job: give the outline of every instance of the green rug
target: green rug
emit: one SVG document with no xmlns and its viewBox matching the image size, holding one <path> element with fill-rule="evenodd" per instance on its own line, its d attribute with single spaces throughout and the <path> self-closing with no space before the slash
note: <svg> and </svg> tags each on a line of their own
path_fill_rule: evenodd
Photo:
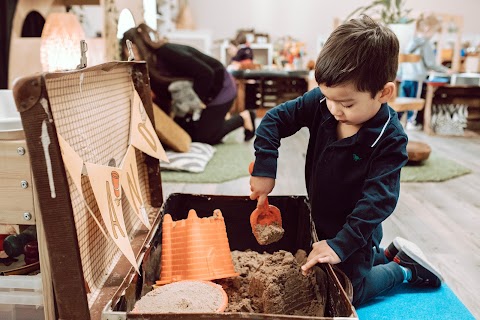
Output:
<svg viewBox="0 0 480 320">
<path fill-rule="evenodd" d="M 429 159 L 420 164 L 414 165 L 409 164 L 402 169 L 401 174 L 401 182 L 439 182 L 444 181 L 470 173 L 471 173 L 471 170 L 461 165 L 456 162 L 442 157 L 432 152 Z"/>
<path fill-rule="evenodd" d="M 248 167 L 250 163 L 254 160 L 253 151 L 253 147 L 251 144 L 240 142 L 226 142 L 226 143 L 215 145 L 216 151 L 213 157 L 207 165 L 204 172 L 196 173 L 169 171 L 162 171 L 161 175 L 163 182 L 192 183 L 220 183 L 246 176 L 249 176 Z"/>
<path fill-rule="evenodd" d="M 253 151 L 253 145 L 229 138 L 224 143 L 215 146 L 217 150 L 215 154 L 206 167 L 205 171 L 201 173 L 194 173 L 171 171 L 162 171 L 162 182 L 188 183 L 219 183 L 247 176 L 249 175 L 248 168 L 249 163 L 254 160 Z M 471 170 L 453 161 L 432 153 L 428 160 L 418 165 L 408 165 L 403 168 L 401 174 L 401 182 L 439 182 L 447 180 L 470 173 Z"/>
</svg>

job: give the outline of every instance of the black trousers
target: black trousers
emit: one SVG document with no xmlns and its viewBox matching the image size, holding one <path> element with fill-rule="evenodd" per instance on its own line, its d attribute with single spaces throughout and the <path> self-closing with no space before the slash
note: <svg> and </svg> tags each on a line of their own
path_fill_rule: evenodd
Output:
<svg viewBox="0 0 480 320">
<path fill-rule="evenodd" d="M 190 115 L 184 118 L 175 117 L 175 121 L 191 136 L 193 142 L 201 142 L 213 145 L 220 143 L 224 136 L 234 130 L 243 126 L 243 119 L 239 114 L 234 115 L 229 119 L 225 121 L 225 117 L 232 105 L 234 100 L 233 99 L 223 104 L 217 105 L 210 105 L 202 111 L 199 121 L 193 121 Z"/>
</svg>

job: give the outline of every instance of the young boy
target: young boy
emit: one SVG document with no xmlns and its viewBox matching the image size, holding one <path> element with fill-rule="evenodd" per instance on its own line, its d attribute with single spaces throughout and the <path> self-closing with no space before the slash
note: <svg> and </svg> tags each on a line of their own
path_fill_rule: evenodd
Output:
<svg viewBox="0 0 480 320">
<path fill-rule="evenodd" d="M 278 151 L 281 138 L 288 137 L 304 127 L 309 128 L 310 136 L 306 158 L 305 177 L 313 218 L 320 241 L 315 243 L 302 270 L 306 272 L 317 263 L 337 264 L 351 280 L 354 289 L 353 304 L 357 306 L 405 281 L 420 285 L 439 286 L 441 281 L 439 273 L 429 264 L 420 250 L 411 242 L 398 238 L 385 251 L 378 248 L 382 235 L 381 222 L 392 213 L 398 200 L 400 184 L 400 171 L 408 159 L 406 149 L 407 137 L 394 111 L 386 103 L 394 92 L 394 80 L 397 69 L 399 45 L 395 34 L 385 26 L 379 25 L 365 15 L 362 19 L 354 19 L 338 27 L 328 39 L 316 62 L 315 75 L 319 87 L 294 100 L 286 102 L 267 112 L 257 131 L 257 137 L 254 144 L 256 159 L 251 179 L 251 199 L 258 199 L 258 207 L 262 204 L 275 185 Z"/>
</svg>

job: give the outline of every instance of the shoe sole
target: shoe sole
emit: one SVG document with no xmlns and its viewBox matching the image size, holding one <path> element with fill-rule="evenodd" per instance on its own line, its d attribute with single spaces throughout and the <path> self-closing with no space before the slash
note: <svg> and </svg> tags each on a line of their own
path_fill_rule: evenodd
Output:
<svg viewBox="0 0 480 320">
<path fill-rule="evenodd" d="M 396 245 L 397 248 L 399 248 L 412 259 L 440 279 L 441 283 L 445 281 L 439 271 L 430 263 L 422 251 L 418 246 L 411 242 L 405 239 L 400 238 L 399 243 L 400 247 Z"/>
<path fill-rule="evenodd" d="M 401 251 L 403 247 L 409 244 L 413 246 L 417 246 L 414 243 L 407 240 L 401 237 L 398 236 L 394 238 L 392 242 L 393 243 L 394 249 L 390 249 L 390 245 L 385 249 L 389 251 L 389 253 L 393 259 L 396 254 Z"/>
<path fill-rule="evenodd" d="M 393 243 L 397 250 L 401 252 L 402 248 L 408 245 L 412 246 L 413 247 L 417 247 L 419 251 L 420 250 L 422 250 L 412 242 L 398 236 L 393 239 Z"/>
</svg>

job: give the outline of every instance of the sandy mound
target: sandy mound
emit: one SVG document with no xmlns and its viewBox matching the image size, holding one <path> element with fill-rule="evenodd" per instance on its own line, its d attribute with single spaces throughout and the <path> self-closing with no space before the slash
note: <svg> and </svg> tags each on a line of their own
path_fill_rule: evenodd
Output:
<svg viewBox="0 0 480 320">
<path fill-rule="evenodd" d="M 301 274 L 300 267 L 307 254 L 303 251 L 299 251 L 295 258 L 291 253 L 284 251 L 276 252 L 272 255 L 267 253 L 262 254 L 251 251 L 233 251 L 232 256 L 235 269 L 241 276 L 216 281 L 225 289 L 229 298 L 229 302 L 226 312 L 247 312 L 312 316 L 324 316 L 326 296 L 326 288 L 319 288 L 316 283 L 315 275 L 305 276 Z"/>
<path fill-rule="evenodd" d="M 206 283 L 197 281 L 182 281 L 169 284 L 156 288 L 144 296 L 136 303 L 132 313 L 170 313 L 215 312 L 221 305 L 223 301 L 223 297 L 220 290 Z"/>
</svg>

